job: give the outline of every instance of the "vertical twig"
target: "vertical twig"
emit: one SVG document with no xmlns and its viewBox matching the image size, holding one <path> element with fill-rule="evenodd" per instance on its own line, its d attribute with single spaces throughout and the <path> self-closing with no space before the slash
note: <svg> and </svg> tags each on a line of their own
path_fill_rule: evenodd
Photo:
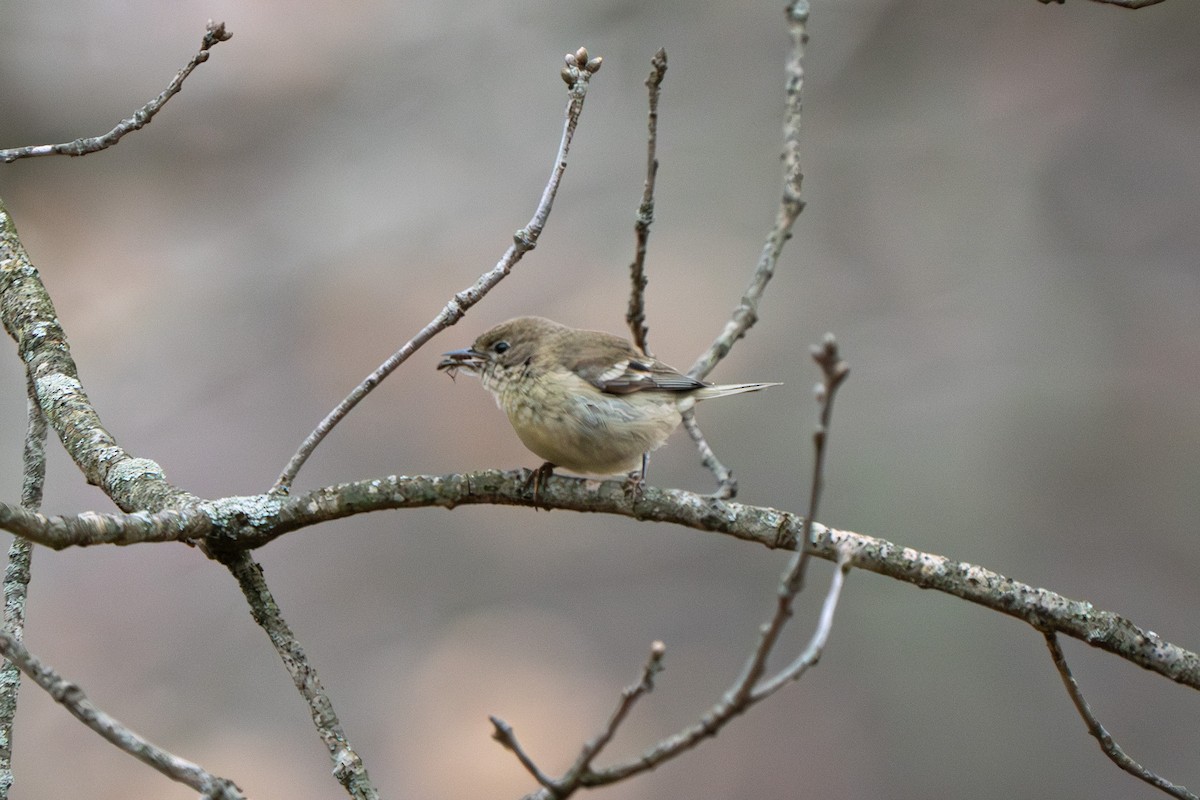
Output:
<svg viewBox="0 0 1200 800">
<path fill-rule="evenodd" d="M 667 69 L 667 58 L 665 49 L 660 49 L 652 59 L 652 69 L 645 83 L 648 90 L 648 106 L 647 171 L 642 198 L 635 223 L 635 257 L 630 266 L 631 282 L 631 293 L 626 318 L 635 344 L 644 354 L 651 356 L 647 343 L 648 329 L 645 323 L 644 293 L 646 288 L 645 261 L 649 233 L 654 217 L 654 193 L 658 162 L 656 154 L 657 136 L 658 106 L 661 84 Z"/>
<path fill-rule="evenodd" d="M 21 498 L 22 508 L 37 512 L 41 504 L 45 474 L 45 445 L 47 433 L 46 420 L 40 408 L 32 378 L 27 372 L 27 397 L 28 421 L 23 453 L 23 478 Z M 15 536 L 9 551 L 9 559 L 4 578 L 4 627 L 19 643 L 23 637 L 28 587 L 31 577 L 32 542 Z M 6 800 L 13 782 L 12 761 L 14 726 L 20 683 L 20 673 L 15 664 L 6 660 L 0 670 L 0 800 Z"/>
</svg>

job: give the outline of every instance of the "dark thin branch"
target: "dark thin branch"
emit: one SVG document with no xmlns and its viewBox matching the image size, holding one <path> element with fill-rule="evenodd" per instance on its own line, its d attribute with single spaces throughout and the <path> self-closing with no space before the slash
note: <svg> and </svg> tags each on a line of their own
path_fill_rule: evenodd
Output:
<svg viewBox="0 0 1200 800">
<path fill-rule="evenodd" d="M 1128 9 L 1134 10 L 1158 4 L 1165 0 L 1093 0 L 1093 2 L 1112 5 Z M 1038 0 L 1043 4 L 1065 4 L 1065 0 Z"/>
<path fill-rule="evenodd" d="M 0 630 L 0 652 L 54 699 L 88 727 L 119 748 L 168 777 L 201 792 L 203 797 L 215 800 L 232 800 L 245 797 L 233 782 L 210 773 L 198 765 L 174 755 L 153 744 L 95 706 L 79 686 L 66 680 L 33 656 L 13 634 L 6 630 Z"/>
<path fill-rule="evenodd" d="M 1186 800 L 1200 800 L 1194 793 L 1163 778 L 1129 757 L 1115 741 L 1095 716 L 1083 695 L 1068 665 L 1056 635 L 1053 631 L 1046 631 L 1045 639 L 1055 666 L 1073 703 L 1088 729 L 1089 734 L 1095 738 L 1104 754 L 1123 770 L 1137 778 L 1172 796 Z"/>
<path fill-rule="evenodd" d="M 23 158 L 57 155 L 81 156 L 106 149 L 118 143 L 122 137 L 147 125 L 172 97 L 180 91 L 184 81 L 198 65 L 208 60 L 210 49 L 220 42 L 229 40 L 233 34 L 226 31 L 224 23 L 215 23 L 209 20 L 200 49 L 157 97 L 120 122 L 109 132 L 99 136 L 77 139 L 71 142 L 51 145 L 42 145 L 0 150 L 0 160 L 10 162 Z"/>
<path fill-rule="evenodd" d="M 650 229 L 654 218 L 654 193 L 656 176 L 659 164 L 656 155 L 658 111 L 660 88 L 667 69 L 667 58 L 665 49 L 660 49 L 652 59 L 652 69 L 645 83 L 648 90 L 648 106 L 647 171 L 642 198 L 635 223 L 635 257 L 630 266 L 631 282 L 631 292 L 626 320 L 630 328 L 634 344 L 646 355 L 651 355 L 647 342 L 648 329 L 645 323 L 644 293 L 647 285 L 645 270 L 645 260 Z"/>
<path fill-rule="evenodd" d="M 299 471 L 312 453 L 335 426 L 363 399 L 389 375 L 435 335 L 455 323 L 509 273 L 524 254 L 534 248 L 547 220 L 563 174 L 567 165 L 566 159 L 592 75 L 599 70 L 602 58 L 589 58 L 586 48 L 580 48 L 577 52 L 566 56 L 567 65 L 562 69 L 562 77 L 568 85 L 568 98 L 563 129 L 553 168 L 536 210 L 528 225 L 514 233 L 514 240 L 498 263 L 471 286 L 455 295 L 434 319 L 365 379 L 325 417 L 309 435 L 285 467 L 271 490 L 272 494 L 288 494 Z"/>
<path fill-rule="evenodd" d="M 799 150 L 802 102 L 804 48 L 807 41 L 808 0 L 793 0 L 786 10 L 793 45 L 786 67 L 786 94 L 783 149 L 784 185 L 780 204 L 773 227 L 768 234 L 754 272 L 740 302 L 722 331 L 706 351 L 694 363 L 688 374 L 697 379 L 705 378 L 758 319 L 758 305 L 775 271 L 782 249 L 790 237 L 793 224 L 803 209 L 801 194 L 802 175 Z"/>
<path fill-rule="evenodd" d="M 263 577 L 261 567 L 246 553 L 234 553 L 221 558 L 237 581 L 250 607 L 253 619 L 265 631 L 292 678 L 294 684 L 308 704 L 313 721 L 334 765 L 334 776 L 354 800 L 378 800 L 379 794 L 372 784 L 361 759 L 350 743 L 317 673 L 294 634 L 282 616 L 281 611 Z"/>
</svg>

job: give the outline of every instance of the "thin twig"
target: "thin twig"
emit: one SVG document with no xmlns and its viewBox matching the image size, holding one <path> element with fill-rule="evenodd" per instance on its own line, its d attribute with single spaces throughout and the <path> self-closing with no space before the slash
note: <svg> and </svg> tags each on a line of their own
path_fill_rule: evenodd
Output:
<svg viewBox="0 0 1200 800">
<path fill-rule="evenodd" d="M 544 774 L 519 743 L 511 726 L 501 718 L 492 715 L 488 717 L 494 728 L 492 738 L 511 751 L 522 765 L 540 785 L 549 790 L 553 797 L 558 797 L 558 785 L 554 779 Z"/>
<path fill-rule="evenodd" d="M 579 785 L 588 788 L 610 784 L 653 769 L 715 735 L 732 719 L 775 691 L 779 684 L 794 680 L 810 665 L 816 662 L 824 648 L 832 625 L 832 619 L 849 566 L 850 552 L 846 551 L 839 555 L 838 566 L 825 599 L 819 623 L 808 645 L 794 664 L 757 690 L 751 684 L 761 672 L 756 665 L 762 653 L 768 652 L 777 640 L 778 631 L 768 632 L 769 623 L 763 626 L 759 642 L 739 677 L 716 704 L 706 712 L 696 724 L 663 739 L 640 755 L 625 762 L 601 769 L 587 771 L 581 777 Z"/>
<path fill-rule="evenodd" d="M 812 348 L 811 355 L 822 371 L 822 380 L 817 386 L 815 392 L 820 411 L 818 425 L 813 435 L 815 454 L 809 500 L 809 511 L 804 520 L 795 579 L 797 592 L 802 588 L 805 567 L 810 555 L 811 526 L 818 513 L 818 504 L 823 488 L 825 455 L 834 399 L 838 389 L 849 375 L 849 365 L 840 357 L 836 340 L 832 334 L 826 334 L 822 344 Z"/>
<path fill-rule="evenodd" d="M 807 0 L 792 0 L 786 11 L 793 45 L 786 67 L 786 95 L 783 150 L 784 182 L 781 200 L 774 224 L 767 237 L 754 272 L 738 306 L 720 334 L 689 370 L 690 377 L 703 379 L 757 321 L 759 304 L 767 285 L 773 276 L 783 247 L 791 235 L 791 230 L 804 205 L 800 197 L 803 175 L 801 169 L 799 149 L 802 101 L 804 47 L 808 40 L 807 25 L 809 6 Z"/>
<path fill-rule="evenodd" d="M 435 335 L 455 323 L 509 273 L 524 254 L 535 247 L 550 212 L 562 176 L 567 166 L 566 159 L 591 78 L 600 67 L 602 58 L 589 58 L 586 48 L 580 48 L 577 52 L 566 56 L 567 65 L 562 70 L 563 80 L 567 82 L 569 99 L 566 107 L 564 125 L 553 168 L 536 210 L 528 225 L 514 233 L 514 240 L 498 263 L 471 286 L 455 295 L 434 319 L 358 385 L 312 431 L 285 467 L 271 490 L 272 494 L 288 494 L 297 474 L 312 453 L 333 428 L 363 399 L 389 375 Z"/>
<path fill-rule="evenodd" d="M 378 800 L 379 794 L 372 784 L 361 759 L 350 743 L 333 708 L 332 703 L 317 674 L 296 637 L 282 616 L 281 611 L 263 577 L 261 567 L 246 553 L 237 553 L 222 557 L 223 562 L 237 580 L 250 607 L 253 619 L 267 634 L 301 694 L 308 704 L 312 719 L 334 765 L 334 776 L 354 800 Z"/>
<path fill-rule="evenodd" d="M 709 444 L 695 419 L 694 408 L 690 408 L 682 414 L 683 426 L 696 445 L 701 458 L 702 465 L 709 469 L 717 480 L 718 486 L 712 497 L 723 500 L 730 500 L 736 497 L 738 489 L 738 483 L 731 470 L 718 460 L 713 449 Z"/>
<path fill-rule="evenodd" d="M 24 647 L 10 631 L 0 629 L 0 652 L 54 699 L 88 727 L 119 748 L 168 777 L 201 792 L 204 798 L 231 800 L 245 797 L 232 781 L 213 775 L 199 765 L 174 755 L 153 744 L 95 706 L 79 686 L 63 678 L 53 669 L 43 664 Z"/>
<path fill-rule="evenodd" d="M 82 156 L 105 149 L 118 143 L 126 134 L 140 129 L 151 122 L 153 118 L 182 87 L 184 81 L 198 65 L 208 60 L 210 49 L 218 43 L 229 40 L 233 34 L 227 32 L 223 23 L 215 23 L 210 19 L 200 49 L 157 97 L 140 108 L 129 117 L 121 121 L 109 132 L 99 136 L 77 139 L 71 142 L 49 145 L 42 145 L 0 150 L 0 160 L 10 162 L 23 158 L 57 155 Z"/>
<path fill-rule="evenodd" d="M 1056 634 L 1052 631 L 1045 631 L 1044 636 L 1055 666 L 1073 703 L 1088 729 L 1089 734 L 1096 738 L 1103 753 L 1123 770 L 1137 778 L 1172 796 L 1186 800 L 1200 800 L 1194 793 L 1163 778 L 1128 756 L 1097 719 L 1083 695 L 1067 663 Z"/>
<path fill-rule="evenodd" d="M 643 668 L 639 680 L 624 689 L 619 700 L 604 729 L 585 744 L 575 762 L 564 776 L 563 782 L 573 783 L 578 777 L 590 771 L 592 760 L 609 744 L 619 727 L 638 700 L 653 690 L 655 677 L 662 671 L 665 646 L 661 641 L 655 641 L 651 646 L 650 654 Z"/>
<path fill-rule="evenodd" d="M 809 6 L 807 0 L 793 0 L 786 10 L 793 45 L 786 67 L 786 91 L 783 152 L 784 182 L 781 200 L 774 224 L 766 239 L 754 272 L 740 302 L 721 332 L 709 347 L 695 362 L 687 374 L 701 380 L 707 376 L 757 320 L 759 303 L 775 271 L 781 252 L 804 205 L 800 198 L 803 175 L 801 169 L 799 150 L 802 102 L 804 47 L 808 40 L 807 23 Z M 737 495 L 737 484 L 730 470 L 718 460 L 694 421 L 685 416 L 685 427 L 700 451 L 702 462 L 714 475 L 718 483 L 716 497 L 727 500 Z"/>
<path fill-rule="evenodd" d="M 45 447 L 47 432 L 46 421 L 40 407 L 32 379 L 27 375 L 27 430 L 23 452 L 23 475 L 21 504 L 24 509 L 35 511 L 41 506 L 46 468 Z M 25 623 L 28 588 L 31 576 L 32 543 L 17 536 L 10 545 L 9 558 L 4 577 L 4 627 L 18 642 L 22 641 Z M 0 668 L 0 800 L 7 800 L 13 782 L 12 763 L 14 723 L 20 685 L 19 669 L 7 659 Z"/>
<path fill-rule="evenodd" d="M 636 246 L 634 259 L 630 266 L 631 282 L 631 293 L 626 317 L 635 345 L 646 355 L 651 355 L 647 343 L 648 329 L 645 323 L 644 293 L 647 285 L 645 270 L 645 260 L 650 229 L 654 218 L 654 193 L 656 176 L 659 165 L 656 154 L 657 137 L 658 105 L 661 84 L 667 69 L 667 58 L 665 49 L 660 49 L 652 59 L 652 69 L 645 83 L 648 90 L 648 106 L 647 171 L 642 198 L 635 223 Z"/>
</svg>

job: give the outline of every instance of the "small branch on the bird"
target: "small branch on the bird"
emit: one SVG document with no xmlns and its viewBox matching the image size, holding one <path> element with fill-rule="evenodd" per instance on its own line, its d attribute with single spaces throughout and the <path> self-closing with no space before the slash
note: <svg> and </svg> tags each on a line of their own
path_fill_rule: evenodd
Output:
<svg viewBox="0 0 1200 800">
<path fill-rule="evenodd" d="M 1055 666 L 1073 703 L 1089 732 L 1097 741 L 1104 754 L 1124 771 L 1171 796 L 1185 800 L 1200 800 L 1196 795 L 1184 787 L 1175 784 L 1146 768 L 1126 754 L 1095 716 L 1070 669 L 1054 631 L 1044 631 L 1045 640 Z"/>
<path fill-rule="evenodd" d="M 696 445 L 703 465 L 713 474 L 717 481 L 718 486 L 713 496 L 723 500 L 730 500 L 736 497 L 738 489 L 737 481 L 730 469 L 717 459 L 715 454 L 695 420 L 694 409 L 689 409 L 682 414 L 683 426 Z"/>
<path fill-rule="evenodd" d="M 250 607 L 253 619 L 265 631 L 292 678 L 294 684 L 308 705 L 312 719 L 334 765 L 333 774 L 353 800 L 378 800 L 379 794 L 372 784 L 360 757 L 350 744 L 317 673 L 294 634 L 282 616 L 280 609 L 263 577 L 261 567 L 246 552 L 218 556 L 237 581 Z"/>
<path fill-rule="evenodd" d="M 35 512 L 41 505 L 45 475 L 45 446 L 47 431 L 45 418 L 41 410 L 32 381 L 27 374 L 27 430 L 23 451 L 23 475 L 21 504 L 24 509 Z M 30 541 L 15 536 L 10 546 L 8 563 L 5 571 L 3 587 L 4 603 L 4 627 L 19 643 L 23 638 L 33 545 Z M 6 660 L 0 668 L 0 800 L 7 800 L 14 777 L 12 771 L 13 724 L 17 706 L 20 683 L 20 672 L 12 662 Z"/>
<path fill-rule="evenodd" d="M 687 374 L 702 380 L 758 320 L 758 303 L 775 271 L 782 249 L 790 237 L 793 225 L 803 208 L 801 194 L 802 175 L 799 152 L 802 100 L 804 47 L 807 41 L 808 0 L 792 0 L 786 12 L 793 45 L 786 67 L 786 92 L 783 153 L 784 183 L 781 201 L 774 224 L 767 237 L 754 272 L 740 302 L 722 331 L 706 351 L 695 362 Z"/>
<path fill-rule="evenodd" d="M 157 97 L 140 108 L 104 135 L 77 139 L 71 142 L 49 145 L 30 146 L 8 149 L 0 149 L 0 160 L 10 162 L 23 158 L 57 155 L 82 156 L 108 148 L 118 143 L 122 137 L 147 125 L 172 97 L 180 91 L 184 81 L 198 65 L 208 60 L 210 49 L 220 42 L 229 40 L 233 34 L 226 31 L 224 23 L 217 23 L 209 20 L 200 49 Z"/>
<path fill-rule="evenodd" d="M 245 797 L 232 781 L 216 776 L 194 763 L 174 755 L 153 744 L 95 706 L 78 685 L 66 680 L 31 654 L 9 630 L 0 630 L 0 653 L 78 719 L 109 742 L 171 779 L 202 793 L 203 797 L 215 800 L 232 800 Z"/>
<path fill-rule="evenodd" d="M 648 106 L 647 170 L 642 200 L 639 206 L 635 224 L 635 257 L 630 266 L 631 292 L 626 318 L 635 345 L 646 355 L 652 355 L 648 347 L 648 329 L 645 322 L 645 291 L 647 284 L 645 261 L 650 228 L 654 218 L 654 193 L 658 162 L 656 154 L 657 138 L 658 104 L 661 84 L 667 69 L 667 58 L 665 49 L 660 49 L 652 59 L 652 69 L 645 83 L 648 90 Z"/>
<path fill-rule="evenodd" d="M 601 57 L 591 57 L 583 47 L 565 57 L 566 65 L 560 73 L 569 88 L 563 129 L 550 176 L 534 214 L 528 224 L 514 234 L 513 241 L 497 264 L 479 277 L 473 285 L 457 293 L 429 323 L 358 385 L 312 431 L 285 467 L 271 490 L 271 494 L 287 494 L 301 468 L 315 449 L 336 425 L 363 399 L 389 375 L 439 332 L 454 324 L 510 272 L 525 253 L 534 248 L 547 220 L 563 174 L 567 165 L 567 157 L 591 78 L 601 68 Z"/>
</svg>

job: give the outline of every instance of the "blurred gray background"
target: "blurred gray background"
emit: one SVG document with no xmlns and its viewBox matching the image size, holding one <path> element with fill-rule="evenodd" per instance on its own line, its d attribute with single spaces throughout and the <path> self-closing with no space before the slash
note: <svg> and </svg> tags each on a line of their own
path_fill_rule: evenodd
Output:
<svg viewBox="0 0 1200 800">
<path fill-rule="evenodd" d="M 777 206 L 786 31 L 780 2 L 495 1 L 480 4 L 129 2 L 5 4 L 0 32 L 0 146 L 51 143 L 101 133 L 159 92 L 195 49 L 207 18 L 224 19 L 232 32 L 150 127 L 87 159 L 39 159 L 0 167 L 0 190 L 53 296 L 88 390 L 110 430 L 131 452 L 158 460 L 175 483 L 204 497 L 262 492 L 322 414 L 499 256 L 531 212 L 550 168 L 564 104 L 561 56 L 582 44 L 606 59 L 589 95 L 562 191 L 540 246 L 462 323 L 419 353 L 337 429 L 300 475 L 300 488 L 374 476 L 535 466 L 483 389 L 435 373 L 436 355 L 521 312 L 623 333 L 633 219 L 644 173 L 645 75 L 657 47 L 670 54 L 661 111 L 658 210 L 648 262 L 650 343 L 658 356 L 683 368 L 713 339 L 744 286 Z M 1121 613 L 1184 647 L 1200 648 L 1200 396 L 1200 4 L 1175 0 L 1136 13 L 1077 0 L 1060 7 L 1028 0 L 815 1 L 806 64 L 803 213 L 754 329 L 712 376 L 716 381 L 783 380 L 784 388 L 702 407 L 699 418 L 750 502 L 803 511 L 814 416 L 807 346 L 834 330 L 854 370 L 836 409 L 822 521 L 991 568 Z M 385 797 L 514 798 L 533 786 L 514 758 L 489 739 L 488 713 L 504 717 L 549 772 L 562 771 L 636 675 L 654 638 L 667 642 L 667 669 L 600 763 L 631 755 L 699 716 L 732 680 L 767 613 L 785 556 L 708 534 L 605 517 L 486 507 L 379 514 L 298 532 L 259 551 L 267 576 Z M 821 666 L 696 751 L 598 798 L 1158 797 L 1105 760 L 1072 709 L 1036 632 L 1001 615 L 869 574 L 852 574 Z M 112 713 L 169 749 L 234 778 L 255 798 L 340 797 L 306 710 L 228 575 L 183 545 L 36 553 L 27 643 Z M 1196 693 L 1072 641 L 1064 646 L 1099 716 L 1135 758 L 1194 789 L 1200 783 Z M 27 684 L 17 720 L 15 798 L 194 796 L 107 746 Z M 0 365 L 0 487 L 17 498 L 25 397 L 18 363 Z M 112 508 L 53 447 L 45 508 L 53 514 Z M 682 433 L 653 460 L 651 483 L 708 491 L 712 483 Z M 806 636 L 830 567 L 820 563 L 788 649 Z"/>
</svg>

